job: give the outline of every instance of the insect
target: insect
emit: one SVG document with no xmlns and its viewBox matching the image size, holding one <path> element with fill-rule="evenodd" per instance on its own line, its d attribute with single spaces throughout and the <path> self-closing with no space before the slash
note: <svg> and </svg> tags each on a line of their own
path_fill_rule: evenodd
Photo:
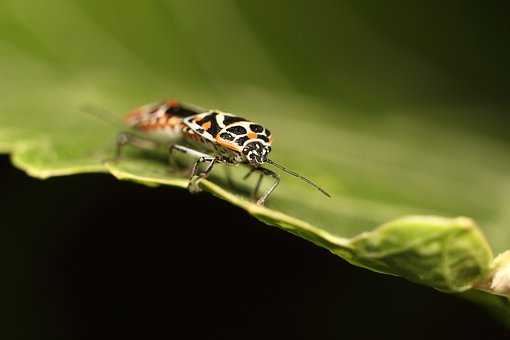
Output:
<svg viewBox="0 0 510 340">
<path fill-rule="evenodd" d="M 268 157 L 272 147 L 272 136 L 270 131 L 261 125 L 230 113 L 213 110 L 207 111 L 192 105 L 182 104 L 174 100 L 170 100 L 159 103 L 146 105 L 134 110 L 127 115 L 125 121 L 134 132 L 126 131 L 119 134 L 117 140 L 116 159 L 120 158 L 123 147 L 129 144 L 142 148 L 164 145 L 168 147 L 169 161 L 173 161 L 173 152 L 177 151 L 191 156 L 197 159 L 191 169 L 188 188 L 192 192 L 200 191 L 197 184 L 199 179 L 208 177 L 215 164 L 237 165 L 244 164 L 250 168 L 247 178 L 253 173 L 260 173 L 253 194 L 258 205 L 263 205 L 271 194 L 281 182 L 278 174 L 262 166 L 269 164 L 291 175 L 299 178 L 316 188 L 325 195 L 331 197 L 328 193 L 309 179 L 279 164 Z M 273 178 L 273 183 L 261 197 L 257 197 L 263 178 L 268 176 Z M 200 170 L 201 163 L 207 163 L 206 169 Z"/>
</svg>

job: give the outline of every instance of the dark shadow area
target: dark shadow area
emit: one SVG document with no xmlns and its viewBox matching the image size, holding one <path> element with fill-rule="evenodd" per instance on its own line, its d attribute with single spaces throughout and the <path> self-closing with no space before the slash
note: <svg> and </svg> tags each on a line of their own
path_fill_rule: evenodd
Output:
<svg viewBox="0 0 510 340">
<path fill-rule="evenodd" d="M 2 283 L 4 322 L 2 339 L 78 339 L 169 338 L 181 334 L 178 338 L 251 339 L 273 338 L 288 339 L 347 339 L 351 338 L 414 339 L 450 338 L 463 339 L 496 339 L 508 336 L 504 328 L 476 306 L 458 298 L 396 278 L 376 274 L 350 265 L 324 250 L 276 228 L 267 226 L 251 218 L 244 212 L 206 194 L 190 195 L 186 191 L 168 187 L 152 188 L 116 180 L 110 175 L 85 175 L 55 178 L 43 181 L 31 178 L 11 166 L 6 156 L 0 159 L 0 185 L 2 189 L 2 245 L 5 263 Z"/>
</svg>

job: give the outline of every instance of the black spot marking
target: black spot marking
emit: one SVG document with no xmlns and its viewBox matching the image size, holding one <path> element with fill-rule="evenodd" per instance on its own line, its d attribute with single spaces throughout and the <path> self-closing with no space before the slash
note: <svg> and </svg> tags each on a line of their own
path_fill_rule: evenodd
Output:
<svg viewBox="0 0 510 340">
<path fill-rule="evenodd" d="M 220 134 L 220 137 L 226 140 L 233 141 L 235 138 L 232 134 L 228 133 L 224 133 L 226 132 Z"/>
<path fill-rule="evenodd" d="M 179 104 L 177 104 L 171 106 L 167 108 L 165 112 L 167 116 L 175 116 L 183 118 L 198 114 L 201 112 L 199 112 L 186 107 Z"/>
<path fill-rule="evenodd" d="M 270 130 L 266 129 L 265 131 L 267 136 L 270 136 L 271 134 Z"/>
<path fill-rule="evenodd" d="M 211 124 L 211 125 L 207 130 L 211 135 L 215 137 L 221 130 L 217 122 L 217 117 L 218 113 L 216 112 L 211 112 L 211 113 L 207 115 L 202 119 L 200 121 L 196 122 L 198 125 L 202 125 L 208 122 L 212 123 Z"/>
<path fill-rule="evenodd" d="M 247 133 L 247 131 L 244 127 L 240 126 L 235 126 L 227 128 L 227 132 L 228 131 L 237 135 L 243 135 Z"/>
<path fill-rule="evenodd" d="M 258 134 L 257 137 L 262 140 L 268 143 L 269 141 L 269 140 L 266 136 L 262 134 Z"/>
<path fill-rule="evenodd" d="M 243 146 L 245 142 L 249 139 L 247 136 L 243 136 L 239 138 L 238 137 L 237 141 L 236 141 L 238 145 Z"/>
<path fill-rule="evenodd" d="M 229 115 L 225 115 L 224 118 L 223 124 L 226 126 L 230 125 L 237 122 L 246 121 L 246 119 L 240 117 Z"/>
<path fill-rule="evenodd" d="M 263 127 L 257 124 L 250 124 L 250 126 L 249 126 L 252 131 L 256 133 L 261 133 L 264 129 Z"/>
<path fill-rule="evenodd" d="M 206 131 L 202 128 L 200 128 L 196 130 L 198 132 L 196 133 L 202 134 Z"/>
</svg>

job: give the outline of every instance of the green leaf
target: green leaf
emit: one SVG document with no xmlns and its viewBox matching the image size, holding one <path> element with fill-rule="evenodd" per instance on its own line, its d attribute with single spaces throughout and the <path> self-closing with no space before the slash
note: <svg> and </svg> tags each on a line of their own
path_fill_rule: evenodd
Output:
<svg viewBox="0 0 510 340">
<path fill-rule="evenodd" d="M 279 227 L 325 248 L 353 264 L 375 271 L 398 276 L 447 292 L 464 292 L 474 287 L 494 292 L 489 281 L 494 277 L 492 252 L 504 252 L 510 243 L 507 202 L 509 191 L 510 155 L 505 141 L 484 136 L 455 122 L 448 127 L 423 113 L 429 110 L 417 107 L 397 109 L 400 97 L 383 109 L 363 110 L 331 97 L 309 98 L 303 96 L 298 89 L 306 85 L 280 71 L 277 59 L 294 57 L 293 52 L 268 52 L 235 6 L 228 1 L 218 2 L 212 7 L 181 3 L 149 1 L 126 3 L 120 15 L 115 6 L 96 2 L 53 0 L 41 4 L 10 1 L 0 4 L 0 71 L 2 78 L 0 85 L 0 152 L 10 153 L 14 164 L 33 176 L 41 178 L 90 172 L 110 173 L 118 178 L 150 185 L 166 185 L 186 188 L 187 179 L 168 171 L 165 152 L 146 152 L 129 148 L 121 162 L 110 162 L 118 128 L 82 113 L 79 108 L 86 104 L 107 108 L 120 123 L 122 114 L 138 105 L 167 98 L 176 98 L 199 105 L 239 113 L 268 127 L 275 136 L 273 158 L 319 183 L 333 195 L 328 199 L 299 179 L 282 174 L 282 183 L 265 207 L 256 206 L 248 197 L 255 180 L 241 181 L 247 169 L 232 168 L 235 188 L 228 187 L 221 167 L 215 168 L 210 179 L 198 183 L 202 189 L 241 208 L 265 223 Z M 407 54 L 382 49 L 381 54 L 404 61 Z M 438 102 L 430 104 L 434 111 L 448 112 L 448 108 Z M 405 92 L 407 85 L 396 81 L 394 93 Z M 331 92 L 327 84 L 313 83 L 316 88 Z M 384 78 L 391 84 L 392 74 Z M 366 33 L 369 42 L 376 38 Z"/>
<path fill-rule="evenodd" d="M 415 216 L 397 220 L 386 224 L 372 232 L 366 232 L 352 239 L 350 243 L 354 254 L 351 262 L 365 267 L 387 273 L 405 277 L 410 280 L 446 291 L 464 291 L 471 288 L 473 283 L 483 278 L 491 264 L 492 256 L 491 251 L 477 227 L 472 220 L 465 218 L 450 219 L 438 217 L 425 217 Z"/>
</svg>

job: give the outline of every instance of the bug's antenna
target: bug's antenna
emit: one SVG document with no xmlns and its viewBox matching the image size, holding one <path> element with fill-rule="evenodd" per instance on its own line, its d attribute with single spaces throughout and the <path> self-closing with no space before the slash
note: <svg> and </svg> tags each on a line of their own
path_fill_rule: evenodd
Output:
<svg viewBox="0 0 510 340">
<path fill-rule="evenodd" d="M 97 118 L 108 124 L 118 127 L 121 126 L 121 125 L 118 120 L 112 112 L 100 107 L 94 105 L 86 104 L 79 107 L 79 110 L 84 113 L 88 114 Z"/>
<path fill-rule="evenodd" d="M 299 178 L 311 185 L 317 189 L 326 196 L 330 198 L 332 196 L 323 189 L 309 179 L 279 164 L 274 161 L 267 159 L 266 162 L 278 168 L 291 175 Z"/>
</svg>

